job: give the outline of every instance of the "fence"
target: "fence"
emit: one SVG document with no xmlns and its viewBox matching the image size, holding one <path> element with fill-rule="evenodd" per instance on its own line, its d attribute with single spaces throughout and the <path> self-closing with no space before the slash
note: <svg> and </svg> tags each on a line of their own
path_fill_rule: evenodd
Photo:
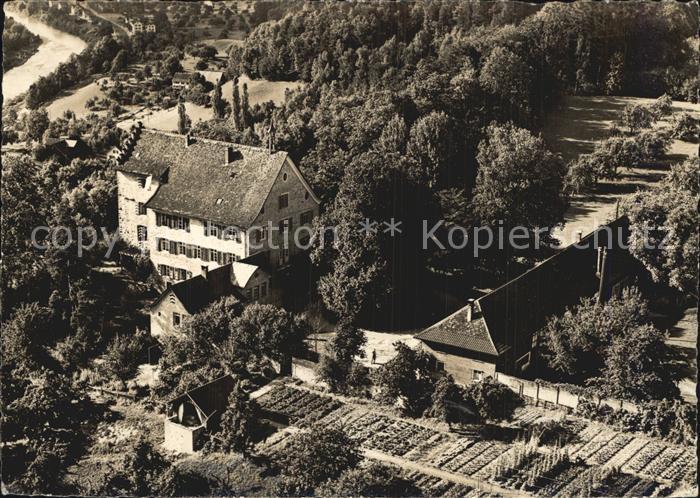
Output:
<svg viewBox="0 0 700 498">
<path fill-rule="evenodd" d="M 506 375 L 501 373 L 496 373 L 494 378 L 498 381 L 506 385 L 514 391 L 536 405 L 552 406 L 556 408 L 563 408 L 572 411 L 576 410 L 581 399 L 579 395 L 568 390 L 564 387 L 541 384 L 536 382 Z M 629 412 L 636 413 L 640 410 L 635 404 L 626 401 L 609 398 L 604 398 L 590 399 L 586 398 L 587 400 L 595 402 L 600 406 L 605 405 L 615 409 L 621 409 Z"/>
</svg>

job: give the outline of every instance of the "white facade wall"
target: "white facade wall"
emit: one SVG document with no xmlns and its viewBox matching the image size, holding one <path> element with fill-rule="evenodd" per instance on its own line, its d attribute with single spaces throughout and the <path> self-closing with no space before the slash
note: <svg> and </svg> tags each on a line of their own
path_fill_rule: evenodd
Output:
<svg viewBox="0 0 700 498">
<path fill-rule="evenodd" d="M 234 254 L 239 260 L 248 256 L 244 234 L 241 234 L 241 242 L 220 239 L 214 236 L 205 236 L 206 222 L 190 217 L 190 227 L 189 231 L 156 225 L 156 212 L 148 208 L 149 244 L 150 257 L 156 269 L 161 264 L 183 269 L 190 272 L 194 276 L 200 274 L 203 266 L 212 269 L 220 266 L 217 262 L 204 260 L 196 258 L 189 258 L 185 255 L 175 255 L 165 251 L 159 251 L 157 245 L 157 239 L 164 238 L 173 241 L 196 245 L 210 249 L 214 249 L 221 252 Z"/>
<path fill-rule="evenodd" d="M 137 226 L 142 225 L 146 226 L 148 231 L 148 242 L 150 242 L 151 236 L 150 232 L 151 228 L 148 215 L 138 215 L 138 203 L 146 204 L 157 191 L 160 183 L 152 177 L 145 177 L 134 174 L 118 171 L 117 176 L 118 198 L 118 215 L 119 233 L 121 238 L 130 244 L 136 247 L 140 245 L 138 239 Z M 145 186 L 142 188 L 139 182 L 139 178 L 145 178 Z"/>
</svg>

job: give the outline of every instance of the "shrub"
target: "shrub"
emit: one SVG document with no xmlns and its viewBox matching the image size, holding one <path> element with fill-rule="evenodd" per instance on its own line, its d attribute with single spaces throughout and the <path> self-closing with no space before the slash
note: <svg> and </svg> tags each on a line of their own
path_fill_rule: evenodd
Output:
<svg viewBox="0 0 700 498">
<path fill-rule="evenodd" d="M 671 128 L 671 133 L 672 137 L 685 141 L 693 142 L 697 141 L 698 135 L 698 120 L 693 117 L 690 113 L 684 112 L 672 119 Z"/>
<path fill-rule="evenodd" d="M 565 178 L 565 187 L 570 192 L 576 193 L 593 188 L 598 183 L 598 175 L 597 166 L 593 160 L 592 154 L 583 154 L 577 160 L 569 162 L 567 174 Z"/>
<path fill-rule="evenodd" d="M 600 142 L 596 146 L 589 160 L 594 164 L 598 178 L 612 179 L 617 177 L 617 172 L 620 167 L 632 168 L 638 165 L 642 159 L 642 155 L 638 144 L 632 139 L 620 137 L 613 137 Z"/>
<path fill-rule="evenodd" d="M 650 108 L 656 119 L 668 115 L 672 113 L 672 109 L 673 103 L 672 98 L 667 94 L 665 94 L 660 97 L 652 104 L 651 104 Z"/>
<path fill-rule="evenodd" d="M 649 107 L 639 104 L 629 104 L 624 109 L 620 121 L 621 125 L 629 128 L 630 132 L 636 132 L 638 129 L 651 127 L 656 120 L 655 114 Z"/>
<path fill-rule="evenodd" d="M 524 404 L 524 400 L 507 386 L 497 381 L 490 376 L 479 382 L 474 383 L 465 388 L 465 399 L 471 400 L 478 411 L 480 417 L 484 420 L 507 420 L 511 418 L 513 413 L 516 408 Z"/>
<path fill-rule="evenodd" d="M 700 81 L 697 76 L 687 78 L 683 84 L 682 91 L 684 98 L 687 102 L 698 103 L 698 98 L 700 90 Z"/>
<path fill-rule="evenodd" d="M 125 335 L 118 335 L 112 340 L 107 349 L 102 367 L 104 370 L 105 375 L 118 380 L 125 381 L 131 378 L 136 374 L 139 365 L 145 361 L 145 353 L 150 341 L 150 336 L 144 331 L 138 331 L 133 336 Z"/>
<path fill-rule="evenodd" d="M 646 130 L 635 137 L 635 141 L 639 149 L 642 158 L 646 161 L 653 161 L 662 158 L 666 153 L 670 146 L 670 136 L 665 132 L 653 130 Z"/>
</svg>

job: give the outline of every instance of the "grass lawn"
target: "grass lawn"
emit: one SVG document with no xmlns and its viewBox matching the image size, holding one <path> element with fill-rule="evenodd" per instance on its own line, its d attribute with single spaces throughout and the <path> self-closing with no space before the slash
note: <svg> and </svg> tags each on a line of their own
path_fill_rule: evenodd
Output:
<svg viewBox="0 0 700 498">
<path fill-rule="evenodd" d="M 624 107 L 632 103 L 650 104 L 655 99 L 603 96 L 592 97 L 572 96 L 566 98 L 560 109 L 551 113 L 542 130 L 542 135 L 553 152 L 561 154 L 567 162 L 583 154 L 592 152 L 596 141 L 607 138 L 609 128 L 619 117 Z M 614 217 L 616 201 L 623 196 L 654 184 L 666 174 L 670 163 L 681 162 L 689 156 L 698 156 L 697 144 L 674 140 L 667 156 L 663 162 L 653 167 L 634 168 L 621 171 L 621 179 L 614 181 L 602 181 L 594 192 L 575 196 L 566 215 L 566 225 L 561 229 L 555 230 L 554 234 L 565 246 L 576 240 L 576 232 L 580 230 L 585 235 Z M 700 118 L 700 105 L 683 102 L 674 102 L 673 110 L 674 114 L 686 111 Z M 670 126 L 666 118 L 655 125 L 660 129 Z"/>
<path fill-rule="evenodd" d="M 417 330 L 403 333 L 390 333 L 365 330 L 367 341 L 364 350 L 364 358 L 357 358 L 364 365 L 371 367 L 372 352 L 376 350 L 376 361 L 374 366 L 378 366 L 387 362 L 395 356 L 395 349 L 393 345 L 397 341 L 402 342 L 411 347 L 417 346 L 419 341 L 413 338 L 414 334 L 421 330 Z M 319 353 L 326 353 L 330 341 L 334 335 L 334 332 L 325 332 L 313 335 L 307 342 L 311 349 L 317 348 Z M 317 339 L 317 344 L 314 339 Z"/>
<path fill-rule="evenodd" d="M 93 82 L 74 90 L 71 90 L 63 94 L 51 103 L 47 108 L 49 119 L 54 120 L 62 116 L 66 110 L 70 110 L 74 112 L 77 118 L 82 118 L 93 112 L 89 110 L 85 107 L 85 103 L 90 99 L 94 97 L 101 99 L 106 96 L 96 83 Z"/>
<path fill-rule="evenodd" d="M 247 75 L 242 75 L 239 79 L 239 88 L 242 92 L 242 85 L 247 83 L 250 105 L 253 106 L 256 104 L 271 101 L 278 105 L 284 102 L 285 92 L 286 89 L 293 90 L 303 86 L 303 82 L 270 81 L 266 80 L 251 80 Z M 230 81 L 222 86 L 222 95 L 224 99 L 230 101 L 234 84 Z"/>
</svg>

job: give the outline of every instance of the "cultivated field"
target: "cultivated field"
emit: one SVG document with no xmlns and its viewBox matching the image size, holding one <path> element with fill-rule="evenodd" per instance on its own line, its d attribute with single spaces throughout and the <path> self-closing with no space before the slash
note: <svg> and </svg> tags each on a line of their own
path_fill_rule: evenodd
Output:
<svg viewBox="0 0 700 498">
<path fill-rule="evenodd" d="M 568 497 L 580 494 L 599 496 L 634 496 L 645 495 L 664 496 L 672 492 L 693 493 L 692 485 L 695 478 L 696 456 L 693 448 L 674 445 L 640 435 L 622 433 L 604 425 L 569 416 L 574 434 L 570 442 L 560 446 L 538 446 L 537 442 L 519 440 L 508 442 L 483 438 L 477 435 L 464 436 L 447 431 L 443 424 L 430 420 L 400 418 L 376 407 L 311 391 L 301 386 L 279 385 L 257 399 L 264 410 L 288 418 L 292 425 L 268 438 L 259 449 L 268 454 L 284 451 L 285 441 L 290 434 L 316 423 L 340 427 L 353 439 L 358 441 L 366 457 L 397 465 L 414 478 L 430 485 L 435 496 L 450 494 L 448 490 L 458 485 L 503 494 Z M 552 413 L 531 406 L 517 410 L 513 426 L 526 428 L 539 421 L 551 419 Z"/>
<path fill-rule="evenodd" d="M 266 102 L 271 101 L 278 105 L 284 102 L 285 94 L 285 89 L 293 90 L 303 86 L 302 82 L 271 81 L 265 80 L 253 80 L 243 74 L 239 79 L 239 88 L 242 92 L 242 85 L 247 83 L 250 105 L 252 106 Z M 228 82 L 222 86 L 222 92 L 223 98 L 230 101 L 233 89 L 232 82 Z"/>
</svg>

